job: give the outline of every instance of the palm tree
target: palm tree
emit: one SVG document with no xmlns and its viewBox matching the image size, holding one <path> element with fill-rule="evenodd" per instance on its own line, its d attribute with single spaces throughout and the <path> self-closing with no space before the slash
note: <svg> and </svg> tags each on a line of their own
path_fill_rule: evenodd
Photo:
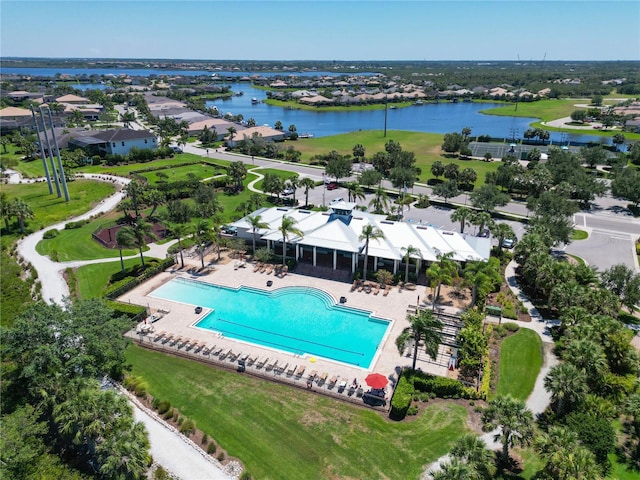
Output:
<svg viewBox="0 0 640 480">
<path fill-rule="evenodd" d="M 300 180 L 300 186 L 305 188 L 305 205 L 307 206 L 309 205 L 308 198 L 309 194 L 309 190 L 315 188 L 315 181 L 309 177 L 305 177 Z"/>
<path fill-rule="evenodd" d="M 221 258 L 221 247 L 222 239 L 221 235 L 222 229 L 222 225 L 218 217 L 213 217 L 213 224 L 211 228 L 211 236 L 216 246 L 217 256 L 217 261 L 219 262 Z"/>
<path fill-rule="evenodd" d="M 454 457 L 448 461 L 439 465 L 439 470 L 431 470 L 429 474 L 432 480 L 475 480 L 479 478 L 478 473 L 474 467 Z"/>
<path fill-rule="evenodd" d="M 401 249 L 404 253 L 405 261 L 405 283 L 407 283 L 409 278 L 409 266 L 411 257 L 417 257 L 422 258 L 422 253 L 420 249 L 412 246 L 411 244 L 406 247 L 402 247 Z"/>
<path fill-rule="evenodd" d="M 478 226 L 478 231 L 476 232 L 480 235 L 484 234 L 485 226 L 491 225 L 493 221 L 490 213 L 485 211 L 478 211 L 480 212 L 475 212 L 471 219 L 471 223 Z"/>
<path fill-rule="evenodd" d="M 454 276 L 457 276 L 457 264 L 451 260 L 452 253 L 443 254 L 437 255 L 438 262 L 433 262 L 426 272 L 427 276 L 430 280 L 430 285 L 434 293 L 434 298 L 432 303 L 434 311 L 440 295 L 441 284 L 450 285 L 453 283 Z"/>
<path fill-rule="evenodd" d="M 4 192 L 0 192 L 0 213 L 5 223 L 5 228 L 8 232 L 10 228 L 10 220 L 13 215 L 11 209 L 11 204 L 9 201 L 7 194 L 3 191 Z M 6 137 L 1 137 L 4 138 Z"/>
<path fill-rule="evenodd" d="M 562 363 L 551 368 L 544 380 L 544 389 L 551 393 L 552 406 L 554 411 L 561 416 L 572 411 L 578 405 L 583 401 L 587 393 L 587 378 L 586 374 L 571 363 Z"/>
<path fill-rule="evenodd" d="M 19 198 L 15 198 L 10 206 L 10 211 L 13 216 L 17 217 L 21 233 L 25 233 L 25 219 L 34 219 L 34 214 L 31 208 L 23 199 Z"/>
<path fill-rule="evenodd" d="M 228 174 L 234 181 L 238 192 L 242 189 L 242 180 L 246 177 L 247 173 L 247 168 L 245 164 L 241 161 L 237 161 L 230 164 L 228 168 Z"/>
<path fill-rule="evenodd" d="M 629 416 L 631 420 L 631 424 L 635 433 L 635 438 L 637 442 L 636 446 L 635 459 L 640 461 L 640 392 L 637 392 L 630 395 L 627 400 L 624 406 L 624 412 Z"/>
<path fill-rule="evenodd" d="M 451 214 L 450 219 L 455 222 L 460 222 L 460 233 L 463 234 L 466 225 L 470 225 L 470 221 L 473 217 L 474 211 L 466 207 L 459 207 Z"/>
<path fill-rule="evenodd" d="M 384 239 L 384 233 L 378 228 L 370 224 L 366 224 L 363 228 L 358 240 L 365 242 L 364 246 L 365 254 L 363 270 L 363 279 L 366 280 L 367 278 L 367 271 L 368 257 L 369 243 L 372 239 L 376 240 L 380 239 Z"/>
<path fill-rule="evenodd" d="M 257 231 L 261 229 L 265 229 L 269 227 L 269 224 L 263 221 L 261 215 L 256 215 L 252 216 L 248 216 L 246 219 L 250 226 L 251 226 L 253 239 L 253 249 L 252 251 L 255 256 L 256 248 L 256 237 Z"/>
<path fill-rule="evenodd" d="M 475 469 L 477 473 L 477 478 L 482 479 L 489 479 L 493 478 L 496 471 L 495 464 L 495 460 L 493 452 L 487 448 L 485 441 L 473 434 L 469 433 L 464 435 L 455 441 L 450 453 L 452 457 L 461 461 Z"/>
<path fill-rule="evenodd" d="M 384 213 L 388 208 L 388 196 L 386 192 L 383 187 L 379 185 L 374 192 L 374 196 L 369 204 L 373 209 L 374 213 Z"/>
<path fill-rule="evenodd" d="M 145 264 L 143 252 L 143 248 L 146 246 L 148 238 L 155 239 L 155 235 L 153 233 L 152 225 L 144 220 L 139 218 L 134 225 L 132 229 L 135 241 L 134 240 L 134 245 L 139 249 L 142 265 L 142 267 L 145 267 Z"/>
<path fill-rule="evenodd" d="M 544 433 L 537 437 L 534 443 L 535 448 L 546 463 L 544 470 L 551 478 L 562 480 L 581 480 L 602 479 L 602 474 L 593 453 L 580 444 L 578 435 L 571 430 L 558 426 L 551 426 L 548 433 Z"/>
<path fill-rule="evenodd" d="M 122 273 L 125 269 L 122 250 L 125 248 L 131 248 L 135 246 L 135 233 L 132 227 L 128 226 L 124 226 L 117 231 L 116 238 L 116 244 L 119 250 L 120 260 Z"/>
<path fill-rule="evenodd" d="M 351 182 L 347 182 L 346 186 L 348 194 L 348 201 L 352 201 L 352 197 L 355 203 L 358 199 L 363 200 L 366 198 L 364 191 L 361 185 L 358 182 L 355 181 Z"/>
<path fill-rule="evenodd" d="M 479 261 L 467 262 L 464 271 L 465 284 L 471 287 L 472 292 L 471 307 L 477 303 L 482 304 L 490 291 L 498 286 L 502 280 L 500 273 L 500 267 L 499 260 L 492 256 L 489 262 Z"/>
<path fill-rule="evenodd" d="M 131 198 L 131 199 L 136 216 L 137 218 L 139 215 L 139 204 L 141 200 L 145 188 L 143 184 L 136 180 L 132 180 L 125 188 L 126 195 Z"/>
<path fill-rule="evenodd" d="M 157 209 L 160 205 L 164 204 L 166 198 L 164 193 L 156 189 L 152 189 L 145 193 L 145 197 L 146 203 L 152 205 L 152 210 L 149 214 L 149 217 L 153 217 Z"/>
<path fill-rule="evenodd" d="M 438 353 L 438 348 L 442 340 L 442 330 L 443 324 L 438 318 L 433 316 L 432 312 L 427 310 L 419 310 L 416 315 L 409 315 L 408 318 L 410 325 L 404 329 L 400 335 L 396 340 L 396 345 L 401 356 L 409 345 L 413 344 L 413 363 L 412 370 L 416 369 L 417 356 L 419 347 L 423 346 L 427 355 L 435 361 Z"/>
<path fill-rule="evenodd" d="M 286 182 L 286 186 L 290 187 L 293 191 L 293 196 L 292 198 L 294 207 L 297 203 L 296 202 L 296 190 L 301 184 L 300 182 L 301 180 L 297 174 L 295 174 L 288 178 Z"/>
<path fill-rule="evenodd" d="M 229 127 L 227 130 L 227 131 L 229 135 L 229 141 L 232 142 L 237 132 L 236 128 L 234 127 Z"/>
<path fill-rule="evenodd" d="M 191 231 L 195 239 L 198 250 L 200 257 L 203 270 L 204 268 L 204 249 L 205 245 L 211 238 L 211 229 L 209 224 L 207 220 L 201 219 L 191 225 Z"/>
<path fill-rule="evenodd" d="M 508 223 L 496 223 L 490 226 L 491 232 L 498 240 L 498 244 L 499 250 L 502 250 L 504 240 L 508 238 L 515 238 L 515 233 L 513 229 Z"/>
<path fill-rule="evenodd" d="M 180 256 L 181 264 L 181 268 L 184 268 L 183 250 L 182 239 L 187 233 L 187 228 L 185 224 L 172 224 L 169 228 L 172 233 L 176 238 L 178 242 Z"/>
<path fill-rule="evenodd" d="M 529 445 L 533 437 L 533 415 L 531 411 L 527 409 L 524 401 L 510 396 L 499 396 L 489 402 L 488 408 L 483 411 L 483 422 L 493 429 L 500 427 L 498 432 L 494 436 L 496 441 L 501 439 L 503 446 L 502 455 L 505 460 L 509 458 L 509 448 L 515 446 L 524 446 Z"/>
<path fill-rule="evenodd" d="M 303 237 L 303 232 L 295 226 L 297 221 L 291 217 L 283 216 L 279 230 L 282 234 L 283 238 L 283 265 L 285 265 L 286 257 L 286 250 L 287 240 L 290 234 L 295 235 L 299 237 Z"/>
</svg>

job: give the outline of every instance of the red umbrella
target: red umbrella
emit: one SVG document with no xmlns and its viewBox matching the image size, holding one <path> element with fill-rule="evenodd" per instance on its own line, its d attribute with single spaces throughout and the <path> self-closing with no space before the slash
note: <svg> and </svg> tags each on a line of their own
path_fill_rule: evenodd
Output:
<svg viewBox="0 0 640 480">
<path fill-rule="evenodd" d="M 384 375 L 377 373 L 372 373 L 365 378 L 365 382 L 371 387 L 375 389 L 381 389 L 386 387 L 388 383 L 388 379 Z"/>
</svg>

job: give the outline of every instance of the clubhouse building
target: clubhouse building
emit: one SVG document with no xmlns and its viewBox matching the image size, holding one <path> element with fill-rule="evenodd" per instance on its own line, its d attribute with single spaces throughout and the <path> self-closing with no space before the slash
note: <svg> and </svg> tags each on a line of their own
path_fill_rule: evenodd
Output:
<svg viewBox="0 0 640 480">
<path fill-rule="evenodd" d="M 439 229 L 427 224 L 387 221 L 386 216 L 355 210 L 356 204 L 342 201 L 331 206 L 329 211 L 323 212 L 277 207 L 259 209 L 249 216 L 259 215 L 266 228 L 256 230 L 256 240 L 276 254 L 281 254 L 283 237 L 280 228 L 284 215 L 295 220 L 295 228 L 303 233 L 302 237 L 292 234 L 287 239 L 287 256 L 295 258 L 299 263 L 355 273 L 360 262 L 359 258 L 365 254 L 365 241 L 360 239 L 364 227 L 370 225 L 380 230 L 385 237 L 378 239 L 370 239 L 368 253 L 370 270 L 384 269 L 396 274 L 406 254 L 406 248 L 411 247 L 420 251 L 410 257 L 417 259 L 416 271 L 420 270 L 422 262 L 430 263 L 438 260 L 439 255 L 451 254 L 452 259 L 461 263 L 469 261 L 487 261 L 490 255 L 491 239 L 487 237 L 479 237 Z M 237 237 L 252 241 L 254 233 L 251 225 L 246 217 L 232 224 L 237 230 Z"/>
</svg>

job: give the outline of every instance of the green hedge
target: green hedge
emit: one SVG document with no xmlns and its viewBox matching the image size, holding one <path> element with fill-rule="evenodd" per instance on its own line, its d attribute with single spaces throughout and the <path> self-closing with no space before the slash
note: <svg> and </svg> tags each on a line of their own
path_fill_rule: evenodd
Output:
<svg viewBox="0 0 640 480">
<path fill-rule="evenodd" d="M 113 310 L 115 316 L 125 316 L 129 317 L 133 321 L 140 321 L 147 317 L 146 316 L 147 312 L 145 307 L 137 305 L 126 303 L 110 300 L 108 300 L 107 303 L 109 307 Z"/>
<path fill-rule="evenodd" d="M 143 274 L 128 281 L 124 280 L 127 283 L 117 283 L 107 288 L 105 295 L 105 297 L 112 300 L 131 290 L 144 281 L 174 265 L 175 261 L 173 257 L 169 257 L 157 265 L 157 266 L 146 269 Z"/>
<path fill-rule="evenodd" d="M 390 418 L 396 420 L 400 420 L 404 419 L 411 404 L 414 390 L 414 387 L 405 375 L 401 375 L 397 386 L 396 387 L 391 403 L 391 407 L 389 415 Z"/>
<path fill-rule="evenodd" d="M 479 394 L 471 387 L 467 387 L 457 380 L 448 378 L 430 375 L 420 372 L 412 372 L 412 382 L 416 391 L 432 393 L 437 397 L 444 398 L 456 398 L 475 399 L 479 398 Z"/>
</svg>

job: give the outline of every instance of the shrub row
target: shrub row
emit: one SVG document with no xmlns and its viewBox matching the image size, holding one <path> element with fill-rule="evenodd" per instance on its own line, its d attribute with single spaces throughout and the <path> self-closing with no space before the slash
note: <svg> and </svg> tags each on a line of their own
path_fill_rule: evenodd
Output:
<svg viewBox="0 0 640 480">
<path fill-rule="evenodd" d="M 227 166 L 222 165 L 212 162 L 205 161 L 199 160 L 201 161 L 192 161 L 177 163 L 170 166 L 165 165 L 163 166 L 154 166 L 130 171 L 131 175 L 135 174 L 146 173 L 156 171 L 165 170 L 171 168 L 177 168 L 194 165 L 203 164 L 209 165 L 209 166 L 222 168 L 226 170 Z"/>
<path fill-rule="evenodd" d="M 108 300 L 107 303 L 109 307 L 113 310 L 115 316 L 121 316 L 123 315 L 129 317 L 133 321 L 140 321 L 146 318 L 146 308 L 142 306 L 110 300 Z"/>
<path fill-rule="evenodd" d="M 400 420 L 404 419 L 411 404 L 414 388 L 412 384 L 404 374 L 400 376 L 398 384 L 395 389 L 393 397 L 391 401 L 391 407 L 389 417 L 394 420 Z"/>
<path fill-rule="evenodd" d="M 109 299 L 114 299 L 132 289 L 144 281 L 174 265 L 175 261 L 173 257 L 170 257 L 160 262 L 157 266 L 146 269 L 143 274 L 130 280 L 123 284 L 115 284 L 108 288 L 104 296 Z"/>
<path fill-rule="evenodd" d="M 68 230 L 81 228 L 83 226 L 89 223 L 91 221 L 88 219 L 86 220 L 81 220 L 77 221 L 69 222 L 65 225 L 65 229 Z"/>
<path fill-rule="evenodd" d="M 412 372 L 411 375 L 414 389 L 423 392 L 433 393 L 436 397 L 443 398 L 452 398 L 479 399 L 479 394 L 473 388 L 465 386 L 457 380 L 448 378 L 430 375 L 420 372 Z"/>
</svg>

